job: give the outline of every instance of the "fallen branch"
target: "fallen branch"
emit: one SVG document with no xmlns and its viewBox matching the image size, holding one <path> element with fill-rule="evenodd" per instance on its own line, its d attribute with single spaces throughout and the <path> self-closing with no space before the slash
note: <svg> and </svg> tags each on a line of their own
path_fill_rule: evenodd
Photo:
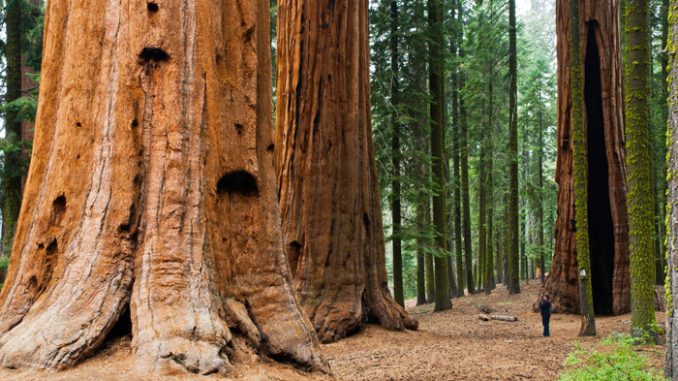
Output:
<svg viewBox="0 0 678 381">
<path fill-rule="evenodd" d="M 493 315 L 481 314 L 478 316 L 479 320 L 486 321 L 495 320 L 509 322 L 517 322 L 518 318 L 514 316 L 506 315 Z"/>
<path fill-rule="evenodd" d="M 514 316 L 506 315 L 492 315 L 490 316 L 492 320 L 496 320 L 508 322 L 517 322 L 518 320 L 518 318 Z"/>
</svg>

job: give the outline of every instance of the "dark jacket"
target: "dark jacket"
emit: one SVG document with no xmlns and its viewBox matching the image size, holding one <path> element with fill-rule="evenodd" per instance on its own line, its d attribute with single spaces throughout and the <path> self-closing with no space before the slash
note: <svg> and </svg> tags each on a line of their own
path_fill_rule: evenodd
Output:
<svg viewBox="0 0 678 381">
<path fill-rule="evenodd" d="M 552 304 L 550 300 L 543 300 L 539 303 L 540 311 L 540 312 L 542 316 L 550 316 L 551 314 L 552 308 Z"/>
</svg>

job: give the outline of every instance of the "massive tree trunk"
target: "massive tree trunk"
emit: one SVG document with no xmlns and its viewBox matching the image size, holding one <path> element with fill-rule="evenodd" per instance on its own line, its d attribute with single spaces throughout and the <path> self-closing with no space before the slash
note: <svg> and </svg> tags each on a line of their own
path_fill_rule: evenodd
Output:
<svg viewBox="0 0 678 381">
<path fill-rule="evenodd" d="M 581 70 L 583 74 L 585 106 L 584 116 L 586 131 L 584 138 L 588 155 L 588 205 L 591 269 L 594 307 L 597 313 L 618 315 L 630 311 L 630 288 L 628 218 L 626 203 L 626 181 L 624 135 L 622 111 L 622 77 L 618 25 L 618 0 L 608 2 L 581 0 L 579 23 Z M 551 269 L 544 289 L 552 295 L 556 310 L 579 313 L 579 296 L 575 214 L 575 187 L 573 175 L 572 126 L 571 114 L 572 98 L 569 87 L 570 77 L 570 54 L 568 50 L 570 15 L 568 0 L 557 0 L 558 102 L 558 156 L 556 178 L 559 186 L 555 249 Z"/>
<path fill-rule="evenodd" d="M 227 372 L 231 361 L 253 352 L 316 369 L 325 369 L 311 324 L 303 314 L 291 288 L 289 270 L 282 246 L 273 169 L 268 1 L 230 1 L 206 0 L 156 3 L 138 0 L 108 2 L 48 1 L 41 92 L 33 156 L 14 244 L 9 276 L 0 296 L 0 365 L 7 367 L 66 368 L 94 352 L 129 305 L 133 348 L 142 368 L 156 371 Z"/>
<path fill-rule="evenodd" d="M 276 165 L 284 242 L 302 304 L 323 342 L 335 341 L 355 332 L 364 321 L 376 321 L 384 327 L 392 330 L 416 329 L 417 323 L 391 296 L 388 288 L 385 261 L 385 248 L 370 119 L 367 0 L 326 0 L 311 2 L 303 0 L 280 0 L 278 12 L 278 93 L 276 143 Z"/>
</svg>

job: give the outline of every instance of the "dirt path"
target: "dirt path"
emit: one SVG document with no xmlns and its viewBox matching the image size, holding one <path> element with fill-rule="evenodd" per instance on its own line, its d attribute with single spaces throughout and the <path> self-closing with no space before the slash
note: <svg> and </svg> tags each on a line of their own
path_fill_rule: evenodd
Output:
<svg viewBox="0 0 678 381">
<path fill-rule="evenodd" d="M 340 342 L 323 346 L 324 353 L 330 362 L 337 380 L 355 381 L 359 380 L 458 381 L 465 380 L 482 381 L 555 380 L 562 369 L 562 362 L 578 340 L 586 347 L 591 347 L 613 332 L 628 332 L 630 328 L 630 315 L 602 318 L 597 321 L 599 336 L 582 340 L 578 338 L 579 317 L 574 315 L 553 315 L 551 338 L 542 338 L 539 314 L 531 312 L 530 305 L 537 298 L 538 284 L 523 285 L 523 294 L 509 297 L 501 285 L 491 296 L 479 295 L 454 300 L 454 310 L 433 314 L 431 304 L 410 309 L 420 321 L 420 330 L 416 332 L 390 332 L 371 325 L 363 332 Z M 54 381 L 79 380 L 106 381 L 121 380 L 128 381 L 165 380 L 169 381 L 217 379 L 216 377 L 184 376 L 171 378 L 151 377 L 135 373 L 128 338 L 112 343 L 96 356 L 72 370 L 60 373 L 0 370 L 0 380 L 15 381 Z M 296 381 L 315 380 L 330 380 L 330 378 L 306 374 L 286 366 L 268 362 L 261 364 L 237 366 L 233 380 L 263 381 L 284 380 Z M 492 306 L 500 312 L 517 316 L 520 320 L 516 323 L 494 322 L 483 322 L 478 319 L 480 305 Z M 663 347 L 657 347 L 648 353 L 653 363 L 660 366 L 663 359 Z M 658 322 L 663 322 L 664 315 L 657 313 Z"/>
<path fill-rule="evenodd" d="M 561 371 L 563 361 L 573 348 L 576 341 L 581 341 L 585 347 L 591 347 L 613 332 L 630 332 L 630 315 L 597 319 L 598 337 L 583 339 L 577 337 L 580 324 L 579 315 L 553 315 L 550 338 L 542 337 L 540 314 L 531 312 L 530 307 L 537 297 L 538 285 L 534 283 L 530 285 L 523 285 L 523 294 L 510 297 L 501 285 L 491 296 L 479 295 L 454 300 L 454 306 L 451 311 L 433 314 L 431 305 L 412 309 L 419 319 L 421 329 L 417 332 L 401 333 L 389 332 L 374 326 L 368 327 L 364 333 L 325 347 L 325 354 L 330 360 L 335 375 L 341 380 L 488 380 L 539 380 L 550 381 L 556 379 Z M 517 323 L 498 322 L 483 322 L 478 319 L 480 305 L 492 306 L 500 312 L 516 316 L 520 319 Z M 655 352 L 650 352 L 653 362 L 660 365 L 663 360 L 663 348 L 657 347 Z M 657 313 L 658 322 L 663 322 L 664 315 Z"/>
</svg>

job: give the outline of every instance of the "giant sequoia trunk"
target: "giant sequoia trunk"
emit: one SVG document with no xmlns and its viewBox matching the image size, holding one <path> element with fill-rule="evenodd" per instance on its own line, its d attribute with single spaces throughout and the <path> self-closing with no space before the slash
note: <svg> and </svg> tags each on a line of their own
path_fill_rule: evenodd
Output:
<svg viewBox="0 0 678 381">
<path fill-rule="evenodd" d="M 581 0 L 579 4 L 580 14 L 579 20 L 581 61 L 584 84 L 584 117 L 588 170 L 588 209 L 591 269 L 590 277 L 593 288 L 593 304 L 597 314 L 621 314 L 630 311 L 629 243 L 626 198 L 626 183 L 621 71 L 617 0 L 607 1 Z M 556 309 L 574 313 L 579 312 L 578 266 L 576 249 L 575 190 L 573 175 L 572 125 L 571 116 L 572 95 L 568 85 L 570 81 L 568 39 L 570 24 L 568 0 L 557 0 L 558 102 L 558 155 L 556 179 L 559 187 L 555 250 L 550 273 L 544 289 L 552 295 Z"/>
<path fill-rule="evenodd" d="M 142 368 L 159 371 L 226 372 L 231 360 L 242 358 L 244 352 L 254 352 L 313 368 L 325 369 L 312 327 L 301 311 L 290 286 L 289 272 L 281 240 L 273 170 L 268 1 L 189 0 L 157 3 L 143 0 L 88 2 L 48 1 L 40 102 L 32 162 L 14 244 L 9 277 L 0 297 L 0 363 L 6 367 L 66 368 L 94 352 L 129 305 L 133 348 Z"/>
<path fill-rule="evenodd" d="M 278 12 L 278 95 L 276 141 L 276 165 L 284 242 L 303 306 L 315 327 L 322 342 L 338 340 L 357 330 L 364 321 L 376 321 L 388 329 L 416 328 L 417 324 L 392 298 L 387 285 L 383 231 L 370 120 L 367 0 L 280 0 Z"/>
</svg>

